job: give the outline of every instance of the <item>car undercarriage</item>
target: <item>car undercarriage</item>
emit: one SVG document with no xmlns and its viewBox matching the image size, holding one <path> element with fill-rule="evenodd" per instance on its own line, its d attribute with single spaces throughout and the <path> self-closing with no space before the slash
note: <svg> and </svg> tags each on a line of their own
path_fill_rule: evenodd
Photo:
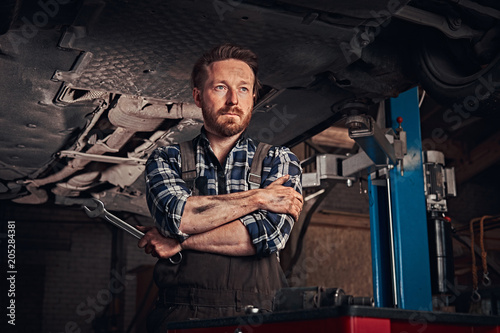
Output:
<svg viewBox="0 0 500 333">
<path fill-rule="evenodd" d="M 109 209 L 149 215 L 145 203 L 143 172 L 146 159 L 155 147 L 181 142 L 194 137 L 202 125 L 201 111 L 193 104 L 189 79 L 192 64 L 202 52 L 219 43 L 231 42 L 252 48 L 260 57 L 260 79 L 263 85 L 254 109 L 249 133 L 259 141 L 294 146 L 352 114 L 376 112 L 379 103 L 421 83 L 433 98 L 445 105 L 450 105 L 471 95 L 480 80 L 491 82 L 477 99 L 483 113 L 490 117 L 498 107 L 498 88 L 495 84 L 498 72 L 499 5 L 493 1 L 311 1 L 306 4 L 300 1 L 100 1 L 41 0 L 37 2 L 24 0 L 6 2 L 0 39 L 1 97 L 0 198 L 26 204 L 53 202 L 63 205 L 85 204 L 92 197 L 102 200 Z"/>
</svg>

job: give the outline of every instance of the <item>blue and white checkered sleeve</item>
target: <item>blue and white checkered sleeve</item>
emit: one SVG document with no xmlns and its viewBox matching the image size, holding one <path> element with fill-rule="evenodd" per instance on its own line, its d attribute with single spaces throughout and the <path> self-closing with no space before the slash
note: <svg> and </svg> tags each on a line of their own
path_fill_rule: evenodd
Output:
<svg viewBox="0 0 500 333">
<path fill-rule="evenodd" d="M 279 214 L 262 210 L 260 210 L 239 218 L 246 227 L 249 233 L 258 255 L 263 256 L 282 250 L 285 246 L 295 221 L 292 216 L 285 214 Z M 280 147 L 276 147 L 271 149 L 267 157 L 264 159 L 261 188 L 264 188 L 277 179 L 285 175 L 290 175 L 290 179 L 283 185 L 294 188 L 298 193 L 302 194 L 302 186 L 301 179 L 302 171 L 299 160 L 288 148 Z"/>
<path fill-rule="evenodd" d="M 180 241 L 186 240 L 189 236 L 179 230 L 180 223 L 186 201 L 192 193 L 181 178 L 180 163 L 180 152 L 178 146 L 170 146 L 156 149 L 150 156 L 146 164 L 146 196 L 149 209 L 157 227 L 164 236 L 176 238 Z"/>
</svg>

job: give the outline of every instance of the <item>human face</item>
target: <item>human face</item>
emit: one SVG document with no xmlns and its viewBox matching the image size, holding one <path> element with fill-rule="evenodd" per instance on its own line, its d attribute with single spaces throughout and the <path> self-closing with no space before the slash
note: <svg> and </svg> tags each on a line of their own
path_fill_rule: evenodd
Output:
<svg viewBox="0 0 500 333">
<path fill-rule="evenodd" d="M 246 128 L 250 122 L 254 96 L 253 91 L 254 75 L 252 70 L 245 62 L 234 59 L 228 59 L 210 64 L 207 69 L 207 79 L 202 90 L 195 88 L 193 90 L 193 95 L 196 105 L 202 109 L 205 129 L 211 134 L 224 137 L 230 137 L 241 134 Z"/>
</svg>

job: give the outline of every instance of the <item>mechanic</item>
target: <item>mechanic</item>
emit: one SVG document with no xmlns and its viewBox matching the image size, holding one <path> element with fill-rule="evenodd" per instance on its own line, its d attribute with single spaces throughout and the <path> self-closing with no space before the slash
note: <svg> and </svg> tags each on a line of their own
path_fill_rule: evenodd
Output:
<svg viewBox="0 0 500 333">
<path fill-rule="evenodd" d="M 286 281 L 279 265 L 278 252 L 283 249 L 294 224 L 302 209 L 301 167 L 297 158 L 287 147 L 272 146 L 263 157 L 260 188 L 250 189 L 249 172 L 257 147 L 256 143 L 246 135 L 256 95 L 260 85 L 257 78 L 257 57 L 252 51 L 230 44 L 223 44 L 204 54 L 195 64 L 191 78 L 194 101 L 202 110 L 204 125 L 200 134 L 191 142 L 196 160 L 196 176 L 194 188 L 190 188 L 181 171 L 183 158 L 179 144 L 156 149 L 151 155 L 146 166 L 146 178 L 148 205 L 155 222 L 155 227 L 137 227 L 146 233 L 138 244 L 147 253 L 159 258 L 154 270 L 154 279 L 159 288 L 159 300 L 148 320 L 148 331 L 165 332 L 166 323 L 173 321 L 245 315 L 245 306 L 252 305 L 263 312 L 270 311 L 275 291 L 285 286 Z M 183 255 L 179 265 L 168 258 L 176 258 L 179 251 Z"/>
</svg>

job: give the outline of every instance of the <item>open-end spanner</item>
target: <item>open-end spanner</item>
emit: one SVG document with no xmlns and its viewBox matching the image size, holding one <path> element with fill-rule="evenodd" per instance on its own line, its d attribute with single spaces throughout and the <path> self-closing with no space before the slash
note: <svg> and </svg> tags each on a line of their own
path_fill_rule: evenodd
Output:
<svg viewBox="0 0 500 333">
<path fill-rule="evenodd" d="M 100 200 L 93 198 L 93 201 L 97 204 L 96 208 L 92 210 L 86 206 L 83 207 L 88 216 L 92 218 L 100 217 L 103 218 L 112 224 L 118 227 L 139 239 L 143 237 L 144 233 L 122 220 L 110 213 L 105 209 L 104 204 Z"/>
<path fill-rule="evenodd" d="M 144 233 L 114 215 L 110 213 L 105 209 L 104 204 L 99 200 L 93 197 L 93 200 L 97 206 L 94 210 L 84 205 L 84 209 L 87 215 L 91 218 L 99 217 L 103 218 L 107 221 L 119 228 L 127 232 L 140 240 L 144 235 Z M 179 264 L 182 260 L 182 253 L 178 252 L 175 256 L 177 258 L 172 257 L 168 260 L 173 264 Z"/>
</svg>

